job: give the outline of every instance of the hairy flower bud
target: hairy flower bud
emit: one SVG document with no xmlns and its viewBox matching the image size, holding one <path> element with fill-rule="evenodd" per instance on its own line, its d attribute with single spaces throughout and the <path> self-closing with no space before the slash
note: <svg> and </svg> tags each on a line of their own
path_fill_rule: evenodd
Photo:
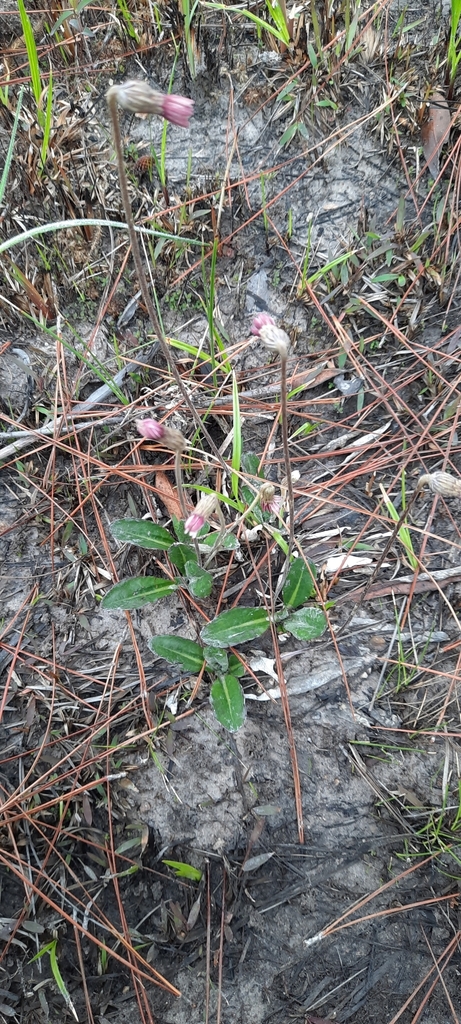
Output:
<svg viewBox="0 0 461 1024">
<path fill-rule="evenodd" d="M 282 504 L 282 500 L 280 496 L 276 496 L 274 486 L 266 481 L 261 487 L 259 491 L 259 504 L 262 511 L 277 514 L 280 512 Z"/>
<path fill-rule="evenodd" d="M 136 420 L 136 426 L 138 431 L 144 438 L 160 442 L 169 449 L 175 452 L 182 452 L 187 446 L 187 440 L 180 431 L 173 428 L 168 427 L 154 419 L 150 418 Z"/>
<path fill-rule="evenodd" d="M 262 312 L 254 316 L 251 329 L 251 333 L 258 336 L 263 326 L 270 325 L 275 325 L 275 321 L 269 314 Z"/>
<path fill-rule="evenodd" d="M 119 106 L 133 113 L 154 114 L 161 116 L 173 123 L 185 128 L 189 127 L 189 119 L 193 114 L 194 105 L 192 100 L 181 96 L 164 94 L 153 89 L 146 82 L 138 80 L 128 80 L 128 81 L 113 85 L 105 95 L 109 104 L 114 98 Z"/>
<path fill-rule="evenodd" d="M 259 337 L 263 343 L 269 350 L 277 352 L 281 359 L 286 359 L 289 351 L 290 341 L 288 336 L 285 331 L 277 327 L 272 317 L 269 314 L 261 313 L 254 317 L 251 329 L 251 332 Z"/>
<path fill-rule="evenodd" d="M 418 488 L 422 488 L 425 484 L 435 494 L 445 497 L 461 497 L 461 479 L 450 474 L 444 471 L 436 471 L 431 474 L 425 474 L 421 476 L 418 482 Z"/>
</svg>

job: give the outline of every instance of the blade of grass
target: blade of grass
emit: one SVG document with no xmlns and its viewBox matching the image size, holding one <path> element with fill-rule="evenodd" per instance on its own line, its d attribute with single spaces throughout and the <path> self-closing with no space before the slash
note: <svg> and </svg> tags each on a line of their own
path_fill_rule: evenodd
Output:
<svg viewBox="0 0 461 1024">
<path fill-rule="evenodd" d="M 36 43 L 31 22 L 28 15 L 24 4 L 24 0 L 18 0 L 18 6 L 29 63 L 33 93 L 37 104 L 37 119 L 40 126 L 43 127 L 45 122 L 45 118 L 40 106 L 40 100 L 42 92 L 42 87 Z"/>
<path fill-rule="evenodd" d="M 78 227 L 87 226 L 98 226 L 122 229 L 126 229 L 126 222 L 116 222 L 101 218 L 77 218 L 73 219 L 44 224 L 30 229 L 8 239 L 0 245 L 0 253 L 7 251 L 17 245 L 21 244 L 29 239 L 46 233 Z M 167 233 L 137 225 L 134 230 L 138 233 L 158 238 L 162 237 L 177 244 L 178 240 L 177 236 Z M 199 239 L 183 239 L 184 244 L 198 246 L 202 244 Z"/>
<path fill-rule="evenodd" d="M 231 483 L 232 493 L 235 499 L 238 500 L 239 494 L 239 477 L 241 465 L 242 445 L 241 420 L 238 387 L 235 372 L 233 372 L 233 442 Z"/>
<path fill-rule="evenodd" d="M 402 524 L 398 531 L 399 540 L 405 550 L 411 568 L 416 571 L 420 565 L 415 555 L 410 532 L 407 526 Z M 380 484 L 380 489 L 382 494 L 388 511 L 393 521 L 397 524 L 401 518 L 392 501 L 387 494 L 382 484 Z M 403 511 L 405 510 L 405 506 L 403 506 Z"/>
<path fill-rule="evenodd" d="M 42 173 L 44 168 L 47 156 L 51 127 L 52 110 L 53 90 L 53 85 L 52 70 L 50 65 L 49 81 L 47 89 L 47 98 L 43 136 L 40 155 L 41 159 Z"/>
<path fill-rule="evenodd" d="M 0 182 L 0 205 L 2 202 L 11 164 L 16 136 L 24 91 L 24 87 L 22 87 L 19 92 L 15 116 L 3 170 Z"/>
</svg>

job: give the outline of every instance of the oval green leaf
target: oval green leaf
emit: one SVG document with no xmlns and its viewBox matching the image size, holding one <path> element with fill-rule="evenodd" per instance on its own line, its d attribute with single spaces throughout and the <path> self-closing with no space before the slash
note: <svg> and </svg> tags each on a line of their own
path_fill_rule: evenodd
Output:
<svg viewBox="0 0 461 1024">
<path fill-rule="evenodd" d="M 205 644 L 224 648 L 246 642 L 261 636 L 267 629 L 269 625 L 269 615 L 264 609 L 246 608 L 235 608 L 223 612 L 205 626 L 200 633 Z"/>
<path fill-rule="evenodd" d="M 243 724 L 245 717 L 245 703 L 243 691 L 238 681 L 234 676 L 229 674 L 214 683 L 211 689 L 210 696 L 210 700 L 217 719 L 228 731 L 233 732 L 239 729 Z"/>
<path fill-rule="evenodd" d="M 202 599 L 210 595 L 213 585 L 213 578 L 212 574 L 203 569 L 194 561 L 187 561 L 185 565 L 185 573 L 188 579 L 190 593 L 195 597 Z"/>
<path fill-rule="evenodd" d="M 184 575 L 186 562 L 191 561 L 196 561 L 195 549 L 190 545 L 183 543 L 173 543 L 169 549 L 168 556 L 172 562 L 182 575 L 183 573 Z"/>
<path fill-rule="evenodd" d="M 283 623 L 283 629 L 288 631 L 297 638 L 303 640 L 311 640 L 320 637 L 325 631 L 327 627 L 327 620 L 323 610 L 315 606 L 302 609 L 289 616 Z"/>
<path fill-rule="evenodd" d="M 106 609 L 115 609 L 132 610 L 141 608 L 145 605 L 160 599 L 178 590 L 177 584 L 160 578 L 152 577 L 141 577 L 123 581 L 117 584 L 108 591 L 102 601 L 102 607 Z"/>
<path fill-rule="evenodd" d="M 149 642 L 149 646 L 152 651 L 170 663 L 179 665 L 184 671 L 198 674 L 202 669 L 204 662 L 203 648 L 197 643 L 185 638 L 167 634 L 152 637 Z"/>
<path fill-rule="evenodd" d="M 299 557 L 294 559 L 289 569 L 284 587 L 282 593 L 282 598 L 285 605 L 298 608 L 316 593 L 313 580 L 316 574 L 315 566 L 311 566 L 312 570 L 312 577 L 302 558 Z"/>
<path fill-rule="evenodd" d="M 128 543 L 148 549 L 153 550 L 167 550 L 173 543 L 173 538 L 167 530 L 151 521 L 146 520 L 126 519 L 122 519 L 113 522 L 110 526 L 111 531 L 115 539 L 123 543 Z"/>
</svg>

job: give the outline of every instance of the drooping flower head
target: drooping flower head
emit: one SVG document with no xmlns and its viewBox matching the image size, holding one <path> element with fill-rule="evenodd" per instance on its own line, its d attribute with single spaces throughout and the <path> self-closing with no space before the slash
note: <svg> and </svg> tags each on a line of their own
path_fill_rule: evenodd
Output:
<svg viewBox="0 0 461 1024">
<path fill-rule="evenodd" d="M 254 316 L 251 329 L 251 333 L 255 335 L 259 336 L 261 330 L 264 326 L 271 325 L 275 326 L 275 322 L 271 315 L 261 312 Z"/>
<path fill-rule="evenodd" d="M 192 100 L 175 94 L 164 94 L 151 88 L 147 82 L 136 80 L 128 80 L 128 81 L 113 85 L 107 92 L 106 97 L 109 104 L 114 98 L 119 106 L 133 113 L 154 114 L 161 116 L 173 123 L 185 128 L 189 127 L 189 119 L 193 114 L 194 104 Z"/>
<path fill-rule="evenodd" d="M 194 108 L 194 103 L 191 99 L 175 94 L 168 94 L 163 97 L 162 116 L 167 120 L 174 124 L 184 128 L 189 128 L 189 118 L 193 116 Z"/>
<path fill-rule="evenodd" d="M 216 495 L 205 495 L 198 503 L 194 511 L 186 520 L 184 528 L 186 534 L 195 539 L 197 535 L 215 510 L 217 506 L 217 499 Z"/>
<path fill-rule="evenodd" d="M 276 515 L 280 512 L 282 504 L 282 500 L 281 496 L 276 495 L 274 486 L 267 482 L 261 485 L 259 492 L 259 504 L 262 511 L 271 513 Z"/>
<path fill-rule="evenodd" d="M 251 329 L 251 333 L 259 337 L 263 343 L 269 350 L 277 352 L 281 359 L 286 359 L 289 351 L 290 341 L 286 332 L 276 326 L 274 319 L 269 314 L 263 313 L 259 313 L 254 317 Z"/>
<path fill-rule="evenodd" d="M 168 427 L 154 419 L 150 418 L 136 420 L 136 426 L 138 431 L 144 438 L 160 442 L 166 447 L 175 452 L 182 452 L 187 446 L 187 441 L 180 431 L 173 428 Z"/>
<path fill-rule="evenodd" d="M 420 490 L 426 484 L 433 493 L 446 497 L 461 497 L 461 479 L 450 474 L 445 471 L 435 471 L 434 473 L 422 475 L 417 483 Z"/>
</svg>

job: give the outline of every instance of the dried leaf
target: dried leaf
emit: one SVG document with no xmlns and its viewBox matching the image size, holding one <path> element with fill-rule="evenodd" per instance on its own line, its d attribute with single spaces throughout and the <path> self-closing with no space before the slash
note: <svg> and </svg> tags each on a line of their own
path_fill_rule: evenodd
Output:
<svg viewBox="0 0 461 1024">
<path fill-rule="evenodd" d="M 327 559 L 322 568 L 326 573 L 335 575 L 340 572 L 350 570 L 355 570 L 368 565 L 372 564 L 372 559 L 365 556 L 358 556 L 342 553 L 338 555 L 333 555 Z"/>
<path fill-rule="evenodd" d="M 441 148 L 447 140 L 451 123 L 451 118 L 447 101 L 441 92 L 433 91 L 430 98 L 428 116 L 421 128 L 421 136 L 424 156 L 427 162 L 430 173 L 436 178 L 439 172 L 439 159 Z"/>
<path fill-rule="evenodd" d="M 183 518 L 180 504 L 176 489 L 171 483 L 165 473 L 161 472 L 157 472 L 155 476 L 155 485 L 159 496 L 166 508 L 170 517 L 175 517 L 180 520 Z M 186 506 L 189 511 L 194 511 L 194 507 L 186 496 Z"/>
<path fill-rule="evenodd" d="M 13 276 L 16 280 L 23 288 L 30 303 L 41 312 L 45 319 L 49 319 L 52 312 L 46 302 L 32 283 L 15 263 L 5 255 Z"/>
<path fill-rule="evenodd" d="M 200 913 L 201 893 L 194 902 L 189 913 L 187 921 L 187 931 L 191 931 L 197 922 Z"/>
<path fill-rule="evenodd" d="M 91 801 L 86 792 L 84 792 L 82 799 L 82 808 L 84 819 L 87 825 L 91 827 L 93 821 L 92 812 Z"/>
</svg>

